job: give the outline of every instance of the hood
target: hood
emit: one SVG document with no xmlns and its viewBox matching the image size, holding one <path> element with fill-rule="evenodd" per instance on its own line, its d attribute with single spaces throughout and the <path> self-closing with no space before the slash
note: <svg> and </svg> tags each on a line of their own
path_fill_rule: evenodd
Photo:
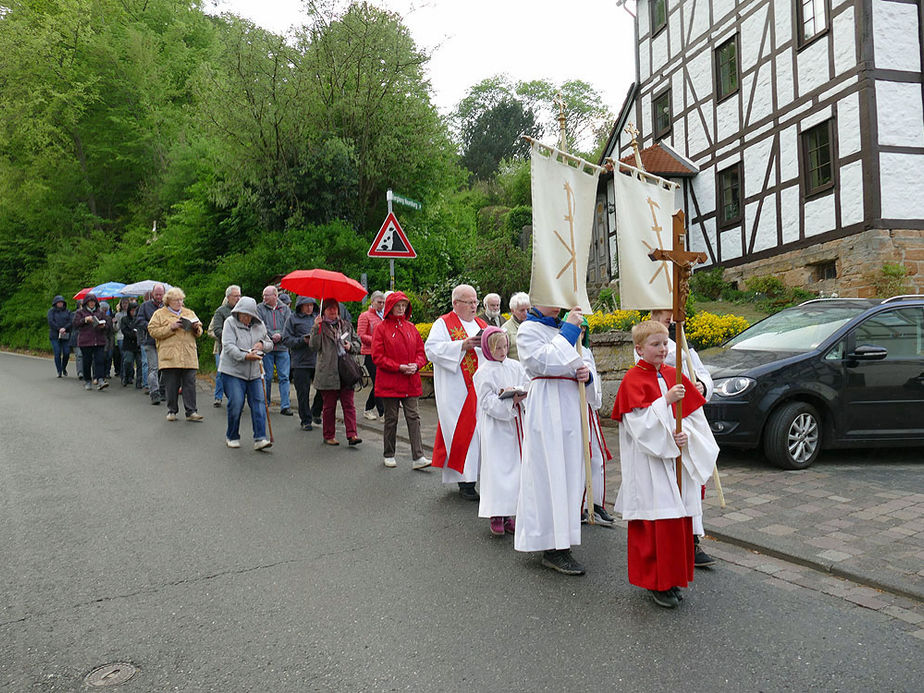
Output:
<svg viewBox="0 0 924 693">
<path fill-rule="evenodd" d="M 61 302 L 65 304 L 64 308 L 66 311 L 67 305 L 66 299 L 60 295 L 56 295 L 53 299 L 51 305 L 52 308 L 56 308 L 56 303 Z"/>
<path fill-rule="evenodd" d="M 257 305 L 255 299 L 247 296 L 242 296 L 232 310 L 232 316 L 236 313 L 241 313 L 249 315 L 254 319 L 262 323 L 257 312 Z"/>
<path fill-rule="evenodd" d="M 83 307 L 88 310 L 95 311 L 99 309 L 99 302 L 95 294 L 89 293 L 84 297 L 83 302 Z M 92 301 L 94 305 L 92 309 L 87 305 Z"/>
<path fill-rule="evenodd" d="M 303 305 L 311 304 L 311 305 L 315 306 L 314 310 L 312 314 L 317 314 L 317 302 L 314 298 L 310 297 L 303 296 L 299 296 L 296 301 L 294 313 L 300 316 L 299 308 Z"/>
<path fill-rule="evenodd" d="M 385 300 L 384 313 L 385 317 L 389 316 L 393 308 L 398 301 L 403 300 L 408 301 L 408 307 L 403 318 L 411 322 L 411 313 L 412 311 L 409 299 L 402 291 L 395 291 L 388 294 Z"/>
<path fill-rule="evenodd" d="M 497 360 L 490 351 L 488 339 L 494 334 L 499 333 L 507 334 L 504 330 L 500 328 L 492 326 L 488 326 L 482 331 L 481 342 L 481 346 L 482 352 L 485 358 L 490 361 L 497 361 Z"/>
</svg>

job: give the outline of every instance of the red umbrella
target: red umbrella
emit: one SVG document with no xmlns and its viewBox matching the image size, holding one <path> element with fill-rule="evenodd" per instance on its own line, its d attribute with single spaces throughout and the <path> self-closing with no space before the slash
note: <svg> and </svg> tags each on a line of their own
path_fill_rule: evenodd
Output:
<svg viewBox="0 0 924 693">
<path fill-rule="evenodd" d="M 289 273 L 281 279 L 280 286 L 299 295 L 321 299 L 332 298 L 343 302 L 363 300 L 367 293 L 366 289 L 358 282 L 338 272 L 319 269 L 297 270 Z"/>
<path fill-rule="evenodd" d="M 74 295 L 73 300 L 83 300 L 88 293 L 90 293 L 93 287 L 86 287 L 78 292 L 78 293 Z"/>
</svg>

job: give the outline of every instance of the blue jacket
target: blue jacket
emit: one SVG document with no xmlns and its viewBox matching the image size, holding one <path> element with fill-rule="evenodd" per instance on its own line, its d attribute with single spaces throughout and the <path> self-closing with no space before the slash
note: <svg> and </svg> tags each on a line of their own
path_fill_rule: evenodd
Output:
<svg viewBox="0 0 924 693">
<path fill-rule="evenodd" d="M 291 315 L 284 330 L 282 343 L 290 350 L 291 357 L 290 368 L 315 368 L 317 355 L 305 340 L 304 336 L 309 336 L 315 320 L 319 315 L 315 299 L 308 297 L 298 297 L 296 304 L 296 309 Z M 306 315 L 299 312 L 300 306 L 308 304 L 313 306 L 312 312 Z"/>
<path fill-rule="evenodd" d="M 53 340 L 57 340 L 59 335 L 59 329 L 63 327 L 67 330 L 69 340 L 73 322 L 73 313 L 67 309 L 66 302 L 63 296 L 58 295 L 52 300 L 52 305 L 47 314 L 47 320 L 49 328 L 49 339 Z M 65 302 L 65 307 L 60 309 L 55 306 L 59 302 Z"/>
</svg>

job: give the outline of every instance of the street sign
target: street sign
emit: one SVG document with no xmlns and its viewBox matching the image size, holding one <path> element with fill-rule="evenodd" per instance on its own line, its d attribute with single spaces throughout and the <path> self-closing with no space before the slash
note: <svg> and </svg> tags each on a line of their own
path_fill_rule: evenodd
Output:
<svg viewBox="0 0 924 693">
<path fill-rule="evenodd" d="M 395 258 L 416 258 L 417 255 L 400 226 L 393 212 L 389 212 L 374 240 L 367 254 L 370 257 Z"/>
<path fill-rule="evenodd" d="M 391 194 L 391 198 L 393 202 L 398 204 L 412 208 L 419 211 L 422 207 L 421 203 L 412 199 L 404 197 L 394 193 L 391 190 L 387 191 Z"/>
</svg>

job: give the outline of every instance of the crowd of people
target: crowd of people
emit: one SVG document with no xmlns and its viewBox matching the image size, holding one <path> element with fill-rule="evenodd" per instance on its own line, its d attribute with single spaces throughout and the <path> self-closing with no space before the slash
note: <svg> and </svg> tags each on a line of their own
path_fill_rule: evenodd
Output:
<svg viewBox="0 0 924 693">
<path fill-rule="evenodd" d="M 488 294 L 480 303 L 473 287 L 462 283 L 452 291 L 452 310 L 434 321 L 425 344 L 412 321 L 410 301 L 402 291 L 374 292 L 355 329 L 346 307 L 332 298 L 298 297 L 293 312 L 289 295 L 272 285 L 265 287 L 260 304 L 232 284 L 208 325 L 217 369 L 213 405 L 220 408 L 227 397 L 226 446 L 240 448 L 240 422 L 245 402 L 249 406 L 255 451 L 272 447 L 268 410 L 274 376 L 279 386 L 280 415 L 293 416 L 289 380 L 295 384 L 300 429 L 310 431 L 320 422 L 324 445 L 338 446 L 336 409 L 339 402 L 348 446 L 360 445 L 354 396 L 361 357 L 373 385 L 363 407 L 364 418 L 383 421 L 383 465 L 395 468 L 398 412 L 403 408 L 414 469 L 441 468 L 442 482 L 455 485 L 463 499 L 479 502 L 478 511 L 496 537 L 511 533 L 515 551 L 541 553 L 541 564 L 566 576 L 586 573 L 571 549 L 581 543 L 581 523 L 611 527 L 615 521 L 606 508 L 604 470 L 611 455 L 601 430 L 602 390 L 581 309 L 531 305 L 529 294 L 517 293 L 509 298 L 510 318 L 503 319 L 500 295 Z M 719 452 L 700 407 L 711 394 L 712 381 L 692 350 L 679 381 L 673 368 L 678 352 L 669 335 L 670 311 L 652 311 L 652 317 L 632 330 L 637 363 L 622 381 L 611 417 L 618 420 L 622 482 L 613 509 L 626 520 L 629 582 L 649 590 L 656 605 L 676 608 L 695 568 L 715 563 L 697 543 L 702 530 L 702 494 Z M 58 377 L 66 377 L 70 352 L 77 347 L 78 375 L 87 390 L 107 388 L 113 366 L 123 385 L 146 390 L 155 406 L 166 400 L 166 421 L 176 421 L 182 396 L 186 421 L 201 421 L 196 398 L 197 340 L 206 330 L 179 288 L 156 285 L 142 303 L 122 298 L 115 313 L 90 293 L 72 314 L 61 295 L 55 297 L 47 317 Z M 431 460 L 425 456 L 420 424 L 421 368 L 432 362 L 438 422 Z M 593 497 L 586 498 L 585 453 L 589 458 Z M 682 425 L 676 426 L 672 408 L 682 406 Z"/>
</svg>

